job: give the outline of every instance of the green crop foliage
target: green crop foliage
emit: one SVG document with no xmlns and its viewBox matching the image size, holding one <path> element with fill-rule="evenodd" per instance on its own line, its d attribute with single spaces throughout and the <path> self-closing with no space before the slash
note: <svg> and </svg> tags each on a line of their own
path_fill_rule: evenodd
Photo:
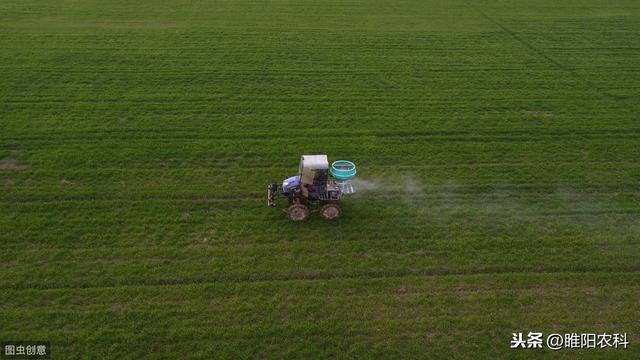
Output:
<svg viewBox="0 0 640 360">
<path fill-rule="evenodd" d="M 56 359 L 308 358 L 493 358 L 638 359 L 640 353 L 640 1 L 604 1 L 408 0 L 248 1 L 1 0 L 0 4 L 0 336 L 0 340 L 49 340 Z M 300 154 L 327 153 L 331 160 L 348 159 L 358 164 L 359 193 L 342 201 L 344 216 L 338 222 L 323 222 L 316 213 L 305 224 L 289 223 L 281 210 L 265 207 L 266 185 L 296 174 Z M 627 332 L 629 349 L 579 350 L 509 349 L 512 332 Z"/>
</svg>

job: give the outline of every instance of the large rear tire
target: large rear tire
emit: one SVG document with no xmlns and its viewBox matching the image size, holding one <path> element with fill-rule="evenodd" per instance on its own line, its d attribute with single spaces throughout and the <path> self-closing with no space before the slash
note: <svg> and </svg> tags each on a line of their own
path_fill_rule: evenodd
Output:
<svg viewBox="0 0 640 360">
<path fill-rule="evenodd" d="M 339 206 L 336 204 L 332 203 L 324 205 L 320 210 L 320 213 L 321 217 L 325 220 L 335 220 L 339 218 L 341 214 L 341 210 Z"/>
<path fill-rule="evenodd" d="M 303 204 L 292 204 L 287 210 L 288 219 L 294 222 L 298 222 L 306 220 L 309 216 L 310 212 L 308 207 Z"/>
</svg>

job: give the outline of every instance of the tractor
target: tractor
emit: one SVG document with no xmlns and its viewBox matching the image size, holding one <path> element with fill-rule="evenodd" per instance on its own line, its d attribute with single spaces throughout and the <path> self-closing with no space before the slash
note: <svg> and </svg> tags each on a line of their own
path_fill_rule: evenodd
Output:
<svg viewBox="0 0 640 360">
<path fill-rule="evenodd" d="M 337 220 L 341 214 L 341 210 L 338 204 L 343 195 L 351 194 L 356 191 L 351 181 L 356 173 L 355 163 L 345 160 L 337 160 L 329 167 L 327 155 L 302 155 L 300 159 L 298 175 L 290 177 L 284 180 L 281 185 L 275 183 L 268 185 L 268 192 L 267 205 L 271 207 L 276 206 L 276 198 L 286 198 L 288 202 L 288 207 L 285 211 L 290 220 L 296 222 L 307 220 L 310 215 L 312 209 L 319 212 L 321 217 L 326 220 Z"/>
</svg>

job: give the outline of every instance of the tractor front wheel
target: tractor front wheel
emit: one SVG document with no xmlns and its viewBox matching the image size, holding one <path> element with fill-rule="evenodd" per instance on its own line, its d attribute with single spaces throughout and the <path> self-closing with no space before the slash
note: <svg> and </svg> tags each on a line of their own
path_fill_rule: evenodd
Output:
<svg viewBox="0 0 640 360">
<path fill-rule="evenodd" d="M 320 210 L 320 214 L 323 219 L 328 220 L 333 220 L 337 219 L 341 215 L 341 211 L 340 207 L 336 204 L 332 203 L 323 206 Z"/>
<path fill-rule="evenodd" d="M 287 209 L 287 213 L 288 217 L 291 221 L 298 222 L 306 220 L 309 216 L 310 212 L 308 207 L 303 204 L 293 204 Z"/>
</svg>

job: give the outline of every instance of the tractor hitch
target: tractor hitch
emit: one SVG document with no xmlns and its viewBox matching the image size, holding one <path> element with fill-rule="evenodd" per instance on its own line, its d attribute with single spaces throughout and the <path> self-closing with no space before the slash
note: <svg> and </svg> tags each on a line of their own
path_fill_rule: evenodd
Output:
<svg viewBox="0 0 640 360">
<path fill-rule="evenodd" d="M 274 183 L 269 185 L 268 184 L 268 189 L 267 206 L 272 207 L 276 206 L 275 205 L 275 200 L 279 193 L 278 190 L 278 185 Z"/>
</svg>

